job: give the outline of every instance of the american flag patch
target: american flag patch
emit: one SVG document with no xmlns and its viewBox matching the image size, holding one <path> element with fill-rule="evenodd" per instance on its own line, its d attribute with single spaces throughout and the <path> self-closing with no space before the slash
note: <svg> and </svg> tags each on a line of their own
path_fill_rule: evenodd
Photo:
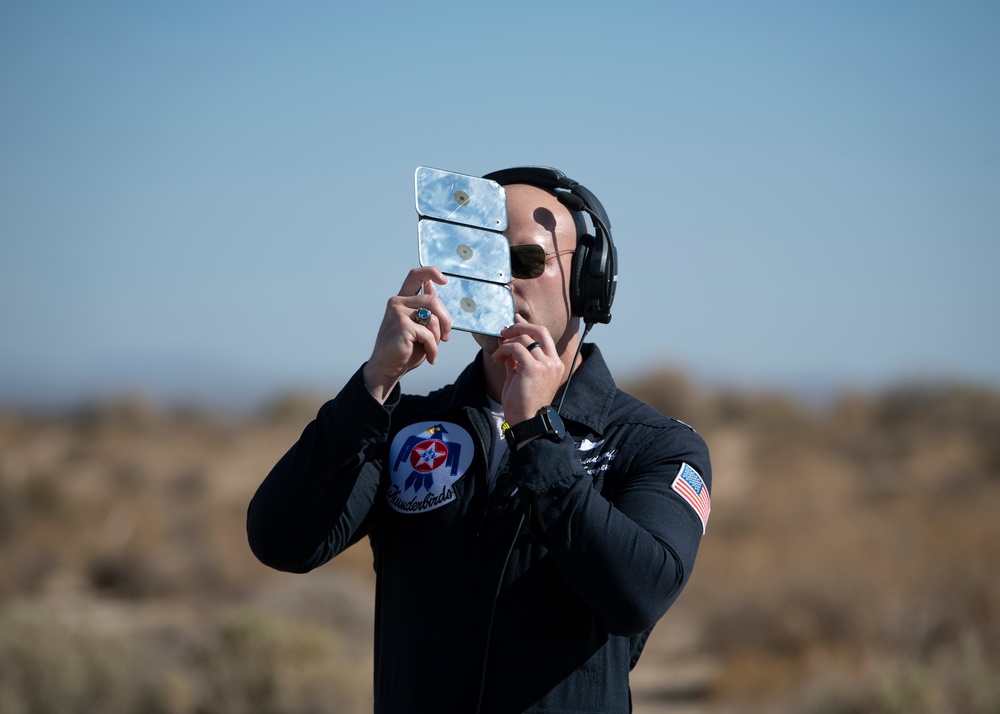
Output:
<svg viewBox="0 0 1000 714">
<path fill-rule="evenodd" d="M 704 534 L 706 530 L 711 507 L 709 491 L 698 472 L 687 464 L 683 463 L 672 485 L 672 489 L 680 495 L 695 511 L 701 520 Z"/>
</svg>

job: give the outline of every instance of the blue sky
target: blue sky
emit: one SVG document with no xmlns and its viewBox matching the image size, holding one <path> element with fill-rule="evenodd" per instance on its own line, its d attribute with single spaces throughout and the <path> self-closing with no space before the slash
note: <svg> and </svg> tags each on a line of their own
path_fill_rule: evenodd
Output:
<svg viewBox="0 0 1000 714">
<path fill-rule="evenodd" d="M 1000 383 L 1000 45 L 1000 4 L 984 2 L 692 3 L 626 2 L 391 3 L 242 3 L 5 2 L 0 15 L 0 404 L 64 403 L 136 388 L 158 398 L 246 404 L 291 387 L 334 391 L 368 356 L 385 303 L 417 258 L 412 172 L 419 164 L 472 174 L 524 163 L 557 166 L 593 190 L 609 210 L 620 255 L 620 284 L 612 323 L 592 332 L 621 381 L 653 369 L 680 368 L 700 382 L 813 390 L 849 385 L 874 388 L 910 377 Z M 439 361 L 407 377 L 406 388 L 421 391 L 449 381 L 476 352 L 471 337 L 457 335 Z"/>
</svg>

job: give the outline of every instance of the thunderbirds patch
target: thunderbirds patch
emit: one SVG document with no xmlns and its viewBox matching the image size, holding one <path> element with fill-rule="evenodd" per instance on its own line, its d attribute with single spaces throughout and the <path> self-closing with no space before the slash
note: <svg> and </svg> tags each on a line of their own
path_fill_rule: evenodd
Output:
<svg viewBox="0 0 1000 714">
<path fill-rule="evenodd" d="M 387 495 L 387 500 L 391 508 L 401 513 L 420 513 L 437 509 L 455 500 L 456 496 L 453 486 L 466 472 L 473 461 L 474 449 L 472 438 L 464 428 L 449 422 L 424 422 L 409 426 L 397 433 L 390 447 L 390 474 L 392 482 Z"/>
<path fill-rule="evenodd" d="M 672 485 L 673 490 L 679 494 L 695 511 L 702 523 L 704 536 L 711 509 L 710 496 L 706 485 L 697 471 L 684 462 Z"/>
</svg>

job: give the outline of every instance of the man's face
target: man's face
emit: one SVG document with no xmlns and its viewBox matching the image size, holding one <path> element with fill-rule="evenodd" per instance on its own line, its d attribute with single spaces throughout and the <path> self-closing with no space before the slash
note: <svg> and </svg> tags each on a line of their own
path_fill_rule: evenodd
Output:
<svg viewBox="0 0 1000 714">
<path fill-rule="evenodd" d="M 508 227 L 505 234 L 512 246 L 535 244 L 542 246 L 547 253 L 559 253 L 547 256 L 543 272 L 539 277 L 531 279 L 514 278 L 511 282 L 515 311 L 530 323 L 547 327 L 561 353 L 578 325 L 577 319 L 573 318 L 569 290 L 572 260 L 577 238 L 577 231 L 571 212 L 548 192 L 530 185 L 514 184 L 506 186 L 508 217 Z M 476 334 L 475 339 L 489 354 L 497 347 L 497 338 Z"/>
</svg>

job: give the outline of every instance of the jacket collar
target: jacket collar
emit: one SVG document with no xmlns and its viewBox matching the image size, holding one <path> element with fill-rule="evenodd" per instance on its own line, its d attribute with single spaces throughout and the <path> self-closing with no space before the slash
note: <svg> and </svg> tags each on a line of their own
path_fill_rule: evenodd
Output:
<svg viewBox="0 0 1000 714">
<path fill-rule="evenodd" d="M 607 424 L 612 404 L 617 391 L 617 387 L 598 347 L 593 344 L 584 344 L 581 351 L 583 361 L 570 380 L 568 392 L 562 406 L 560 414 L 564 421 L 571 420 L 588 427 L 598 434 L 602 434 Z M 557 405 L 560 397 L 556 396 Z"/>
<path fill-rule="evenodd" d="M 562 406 L 561 415 L 564 421 L 570 420 L 586 427 L 599 435 L 604 432 L 617 387 L 598 347 L 593 344 L 584 344 L 581 351 L 582 362 L 571 379 L 569 391 Z M 425 412 L 442 413 L 468 406 L 479 408 L 487 406 L 485 377 L 483 371 L 483 353 L 481 350 L 472 362 L 465 368 L 452 385 L 433 392 L 426 397 Z"/>
</svg>

